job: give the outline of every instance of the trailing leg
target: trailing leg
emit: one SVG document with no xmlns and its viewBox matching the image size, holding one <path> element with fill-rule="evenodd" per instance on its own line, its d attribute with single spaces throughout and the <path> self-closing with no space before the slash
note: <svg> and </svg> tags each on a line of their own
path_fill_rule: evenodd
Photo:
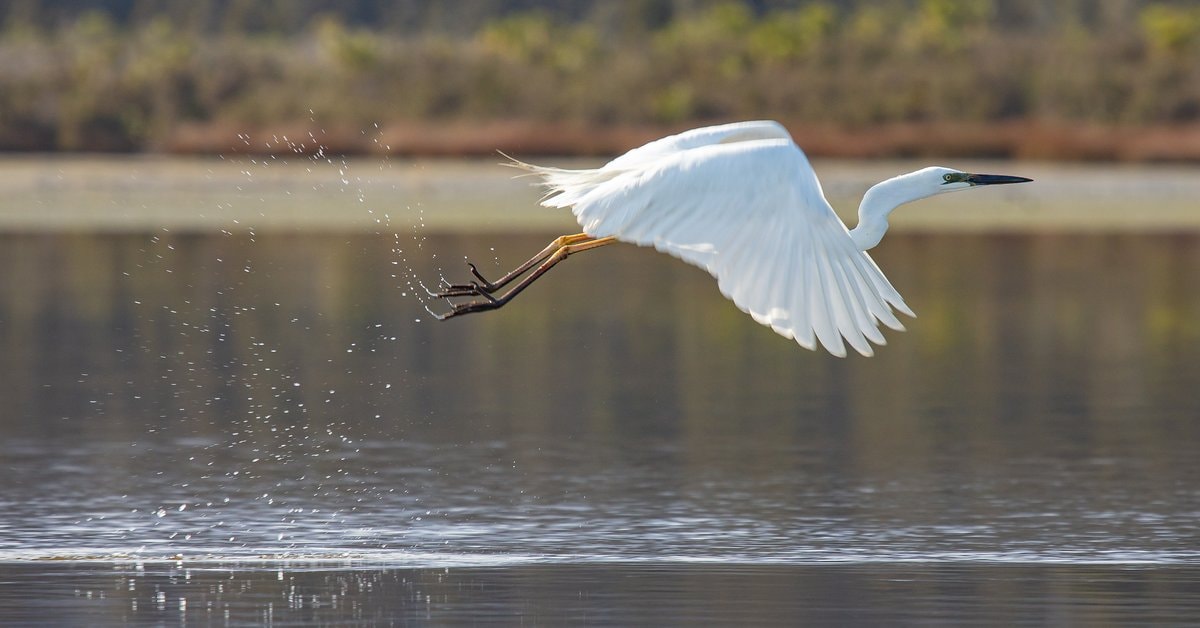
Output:
<svg viewBox="0 0 1200 628">
<path fill-rule="evenodd" d="M 495 292 L 532 268 L 563 247 L 569 245 L 593 239 L 585 233 L 559 236 L 535 256 L 494 282 L 490 281 L 481 275 L 474 263 L 468 262 L 471 273 L 477 280 L 468 284 L 449 284 L 443 292 L 432 295 L 443 298 L 455 296 L 484 295 Z"/>
<path fill-rule="evenodd" d="M 483 299 L 452 304 L 452 310 L 444 315 L 436 315 L 439 320 L 445 320 L 459 315 L 492 310 L 502 307 L 554 266 L 572 254 L 611 244 L 617 241 L 615 237 L 595 238 L 561 246 L 548 255 L 536 269 L 502 296 L 497 297 L 486 291 L 449 294 L 443 293 L 439 295 L 444 297 L 473 295 L 482 296 Z M 565 239 L 576 236 L 564 236 Z"/>
</svg>

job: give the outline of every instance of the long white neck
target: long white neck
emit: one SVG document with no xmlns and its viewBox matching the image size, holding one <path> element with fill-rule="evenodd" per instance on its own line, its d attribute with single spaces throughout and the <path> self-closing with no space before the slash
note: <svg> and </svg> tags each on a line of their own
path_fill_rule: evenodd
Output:
<svg viewBox="0 0 1200 628">
<path fill-rule="evenodd" d="M 859 221 L 856 227 L 850 231 L 850 235 L 858 247 L 864 251 L 875 247 L 880 241 L 889 227 L 888 220 L 890 213 L 900 205 L 936 194 L 940 190 L 932 189 L 916 176 L 923 171 L 918 171 L 889 179 L 875 185 L 866 192 L 860 204 L 858 213 Z"/>
</svg>

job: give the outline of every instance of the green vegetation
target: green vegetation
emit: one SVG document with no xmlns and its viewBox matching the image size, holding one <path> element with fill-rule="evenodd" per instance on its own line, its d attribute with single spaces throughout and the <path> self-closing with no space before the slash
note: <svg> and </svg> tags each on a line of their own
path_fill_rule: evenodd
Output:
<svg viewBox="0 0 1200 628">
<path fill-rule="evenodd" d="M 330 2 L 68 2 L 15 2 L 0 11 L 0 150 L 231 150 L 240 134 L 321 132 L 301 150 L 324 144 L 336 150 L 418 150 L 422 142 L 473 150 L 474 144 L 449 141 L 474 129 L 504 138 L 503 129 L 656 129 L 720 120 L 772 117 L 801 129 L 836 129 L 841 133 L 900 125 L 1035 125 L 1037 129 L 1125 129 L 1175 127 L 1200 122 L 1200 7 L 1182 2 L 991 0 L 777 3 L 701 2 L 558 3 L 484 1 L 455 4 L 467 17 L 456 20 L 443 3 Z M 1002 155 L 1006 146 L 984 146 L 979 151 Z M 904 141 L 880 150 L 904 154 Z M 603 152 L 610 144 L 582 142 Z"/>
</svg>

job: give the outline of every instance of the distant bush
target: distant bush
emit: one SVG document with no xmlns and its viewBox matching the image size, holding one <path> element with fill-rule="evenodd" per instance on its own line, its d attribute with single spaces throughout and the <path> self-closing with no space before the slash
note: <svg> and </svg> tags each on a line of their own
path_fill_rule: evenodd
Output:
<svg viewBox="0 0 1200 628">
<path fill-rule="evenodd" d="M 169 2 L 161 12 L 115 20 L 109 12 L 55 13 L 56 20 L 9 15 L 0 39 L 0 149 L 135 150 L 164 148 L 185 128 L 252 130 L 303 125 L 356 130 L 380 123 L 527 121 L 588 125 L 672 125 L 721 119 L 774 117 L 798 123 L 862 127 L 887 123 L 1033 121 L 1120 125 L 1192 123 L 1200 117 L 1200 10 L 1189 3 L 1104 1 L 1046 4 L 1033 0 L 922 0 L 918 1 L 786 3 L 765 12 L 741 2 L 699 2 L 695 11 L 661 10 L 660 3 L 598 3 L 582 18 L 541 9 L 498 12 L 467 33 L 444 29 L 416 30 L 352 21 L 332 10 L 316 11 L 297 27 L 294 15 L 258 8 L 272 3 L 224 2 L 217 13 L 189 14 Z"/>
</svg>

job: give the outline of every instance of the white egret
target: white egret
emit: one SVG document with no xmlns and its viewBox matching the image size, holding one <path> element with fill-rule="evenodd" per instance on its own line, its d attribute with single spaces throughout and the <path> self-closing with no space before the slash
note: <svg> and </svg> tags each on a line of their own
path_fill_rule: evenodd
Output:
<svg viewBox="0 0 1200 628">
<path fill-rule="evenodd" d="M 721 293 L 760 323 L 812 350 L 818 341 L 830 354 L 846 356 L 845 342 L 865 356 L 873 355 L 872 343 L 887 344 L 878 323 L 901 332 L 904 328 L 892 310 L 915 316 L 866 251 L 877 245 L 887 230 L 889 214 L 899 205 L 937 194 L 987 185 L 1027 182 L 1027 177 L 975 174 L 944 167 L 930 167 L 889 179 L 870 188 L 860 202 L 858 226 L 848 230 L 832 209 L 807 158 L 783 126 L 773 121 L 751 121 L 701 128 L 666 137 L 636 148 L 596 169 L 571 170 L 536 166 L 514 160 L 509 164 L 541 177 L 548 192 L 541 205 L 571 208 L 584 233 L 559 237 L 532 259 L 494 282 L 486 280 L 473 264 L 469 265 L 476 282 L 448 285 L 434 297 L 448 298 L 472 296 L 474 300 L 455 302 L 441 319 L 500 308 L 566 256 L 621 241 L 654 248 L 705 269 L 716 278 Z M 501 295 L 497 291 L 531 270 L 530 274 Z"/>
</svg>

